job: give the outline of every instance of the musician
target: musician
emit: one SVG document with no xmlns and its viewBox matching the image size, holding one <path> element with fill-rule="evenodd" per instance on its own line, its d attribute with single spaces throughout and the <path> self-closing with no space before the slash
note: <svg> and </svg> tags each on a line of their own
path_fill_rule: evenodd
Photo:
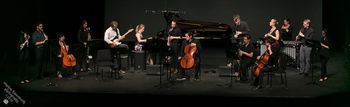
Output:
<svg viewBox="0 0 350 107">
<path fill-rule="evenodd" d="M 82 47 L 83 47 L 81 52 L 80 50 L 79 54 L 77 61 L 78 61 L 78 65 L 80 69 L 80 71 L 86 71 L 90 69 L 90 68 L 86 67 L 88 66 L 88 61 L 87 63 L 88 58 L 88 54 L 87 50 L 88 52 L 87 45 L 89 44 L 87 44 L 90 39 L 91 41 L 90 26 L 89 28 L 87 20 L 83 20 L 81 24 L 81 26 L 78 31 L 78 40 Z M 84 69 L 85 68 L 87 69 Z"/>
<path fill-rule="evenodd" d="M 201 61 L 200 54 L 202 50 L 201 44 L 200 44 L 199 40 L 198 40 L 194 38 L 194 34 L 191 32 L 187 32 L 185 35 L 185 39 L 182 43 L 182 45 L 180 55 L 178 58 L 178 60 L 181 60 L 185 54 L 184 52 L 185 48 L 185 46 L 189 45 L 194 46 L 196 46 L 197 50 L 197 53 L 196 51 L 193 57 L 195 61 L 194 67 L 195 71 L 195 80 L 198 80 L 199 78 L 199 74 L 201 71 L 201 66 L 200 68 Z M 186 73 L 185 69 L 180 70 L 182 71 L 182 78 L 180 79 L 186 79 Z"/>
<path fill-rule="evenodd" d="M 69 44 L 68 46 L 65 42 L 65 38 L 64 34 L 60 33 L 56 36 L 58 37 L 58 41 L 60 48 L 60 54 L 58 56 L 60 59 L 59 63 L 63 68 L 62 67 L 61 71 L 69 70 L 65 68 L 71 68 L 72 71 L 73 69 L 73 73 L 72 78 L 77 78 L 78 74 L 77 76 L 76 67 L 77 67 L 76 64 L 76 60 L 74 56 L 74 55 L 69 53 Z M 67 65 L 64 64 L 64 57 L 65 59 L 64 52 L 62 51 L 66 51 L 67 52 L 67 56 L 68 60 L 69 61 Z M 58 78 L 62 78 L 62 76 L 61 72 L 57 72 L 57 74 Z M 65 72 L 63 73 L 67 73 L 69 72 Z"/>
<path fill-rule="evenodd" d="M 321 67 L 321 76 L 319 82 L 322 82 L 328 79 L 327 74 L 327 63 L 329 59 L 330 52 L 329 48 L 330 50 L 329 43 L 329 39 L 327 34 L 327 30 L 325 28 L 322 32 L 321 45 L 320 53 Z"/>
<path fill-rule="evenodd" d="M 265 44 L 267 49 L 267 52 L 269 56 L 269 58 L 267 62 L 263 68 L 261 70 L 258 76 L 259 77 L 256 77 L 253 85 L 255 86 L 255 90 L 262 88 L 262 84 L 263 80 L 262 81 L 264 74 L 264 72 L 269 72 L 278 68 L 274 67 L 276 66 L 277 63 L 278 65 L 278 56 L 280 49 L 280 45 L 278 45 L 278 41 L 277 43 L 274 39 L 269 38 L 265 40 Z M 258 56 L 257 59 L 258 60 L 263 56 Z"/>
<path fill-rule="evenodd" d="M 268 32 L 268 33 L 265 34 L 265 39 L 269 39 L 270 38 L 275 41 L 274 45 L 278 45 L 278 47 L 282 48 L 284 47 L 284 43 L 282 42 L 282 38 L 280 37 L 280 33 L 278 29 L 277 28 L 278 23 L 277 19 L 271 19 L 269 23 L 270 29 Z M 286 60 L 285 60 L 287 57 L 283 55 L 279 57 L 280 60 L 279 60 L 281 64 L 279 67 L 283 68 L 284 70 L 285 66 Z"/>
<path fill-rule="evenodd" d="M 281 39 L 279 30 L 277 29 L 278 21 L 275 19 L 271 19 L 269 23 L 270 29 L 264 36 L 265 39 L 271 39 L 275 41 L 277 43 L 274 45 L 279 45 L 279 47 L 283 47 L 284 45 Z"/>
<path fill-rule="evenodd" d="M 277 26 L 278 22 L 276 19 L 271 19 L 269 23 L 270 29 L 268 32 L 268 33 L 265 34 L 265 38 L 271 38 L 276 41 L 280 41 L 281 40 L 280 35 L 280 33 L 276 26 Z"/>
<path fill-rule="evenodd" d="M 310 19 L 304 19 L 303 22 L 303 26 L 296 37 L 296 41 L 297 40 L 301 41 L 301 47 L 299 53 L 300 51 L 300 70 L 299 74 L 301 75 L 304 74 L 304 76 L 307 76 L 310 69 L 310 59 L 311 55 L 312 47 L 308 40 L 311 40 L 313 36 L 314 32 L 314 30 L 310 25 L 311 22 Z"/>
<path fill-rule="evenodd" d="M 291 25 L 290 19 L 289 18 L 285 18 L 283 21 L 283 26 L 282 24 L 281 30 L 282 40 L 285 41 L 292 41 L 292 35 L 293 29 Z"/>
<path fill-rule="evenodd" d="M 129 49 L 128 45 L 124 44 L 118 44 L 112 41 L 116 39 L 122 40 L 120 39 L 122 39 L 118 26 L 118 22 L 116 20 L 112 20 L 110 24 L 110 27 L 107 29 L 106 30 L 104 36 L 104 40 L 107 44 L 111 46 L 110 48 L 111 48 L 114 55 L 112 56 L 116 59 L 119 59 L 119 57 L 117 57 L 117 51 L 119 51 L 121 49 L 125 49 L 123 50 L 129 51 Z M 119 72 L 123 74 L 126 72 L 122 70 Z M 121 68 L 121 64 L 119 62 L 119 68 Z M 115 63 L 114 64 L 115 66 Z"/>
<path fill-rule="evenodd" d="M 239 51 L 239 55 L 241 60 L 240 61 L 240 81 L 242 81 L 243 82 L 248 80 L 247 77 L 248 67 L 253 66 L 254 62 L 255 62 L 254 53 L 255 49 L 252 43 L 251 42 L 251 37 L 247 34 L 243 36 L 243 44 L 240 48 Z"/>
<path fill-rule="evenodd" d="M 19 59 L 19 69 L 21 77 L 21 81 L 20 83 L 22 84 L 31 82 L 29 80 L 33 79 L 33 78 L 30 74 L 28 69 L 27 71 L 27 67 L 29 59 L 29 41 L 30 37 L 28 33 L 23 31 L 20 32 L 20 37 L 18 45 Z"/>
<path fill-rule="evenodd" d="M 36 70 L 34 70 L 38 72 L 36 74 L 37 76 L 35 77 L 43 78 L 46 71 L 45 64 L 45 56 L 44 52 L 45 52 L 44 46 L 46 43 L 48 39 L 48 37 L 45 33 L 43 27 L 44 29 L 44 27 L 43 23 L 39 22 L 36 25 L 36 30 L 32 35 L 32 40 L 35 46 L 35 56 Z"/>
<path fill-rule="evenodd" d="M 232 46 L 236 46 L 236 45 L 241 43 L 242 41 L 238 40 L 244 35 L 249 34 L 250 30 L 248 25 L 247 22 L 243 21 L 241 21 L 240 15 L 237 15 L 233 16 L 233 24 L 232 29 L 233 33 L 233 37 L 228 40 L 226 51 L 227 62 L 227 66 L 231 67 L 233 59 L 235 54 L 233 53 L 237 52 L 237 51 L 239 47 L 236 47 L 232 48 Z"/>
<path fill-rule="evenodd" d="M 145 25 L 144 24 L 140 24 L 136 26 L 135 30 L 136 34 L 135 35 L 136 39 L 135 46 L 135 50 L 142 50 L 143 46 L 142 43 L 146 43 L 147 41 L 147 39 L 143 39 L 143 37 L 142 33 L 143 33 L 145 29 Z M 152 65 L 153 65 L 153 59 L 152 59 L 150 51 L 149 50 L 147 57 L 147 64 Z"/>
<path fill-rule="evenodd" d="M 182 39 L 182 33 L 180 28 L 178 28 L 175 20 L 174 20 L 170 22 L 172 23 L 171 24 L 169 29 L 167 29 L 168 35 L 168 42 L 167 44 L 170 48 L 170 53 L 169 53 L 172 58 L 172 68 L 170 69 L 175 69 L 175 71 L 176 73 L 179 66 L 178 65 L 179 61 L 175 59 L 178 58 L 179 54 L 179 49 L 180 45 L 179 43 L 179 39 Z"/>
</svg>

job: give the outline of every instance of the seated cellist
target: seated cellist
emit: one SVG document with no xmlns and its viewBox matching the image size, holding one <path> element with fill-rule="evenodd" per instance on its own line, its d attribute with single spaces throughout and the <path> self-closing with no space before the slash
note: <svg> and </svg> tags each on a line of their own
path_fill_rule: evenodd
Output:
<svg viewBox="0 0 350 107">
<path fill-rule="evenodd" d="M 195 80 L 198 80 L 199 78 L 199 73 L 201 72 L 200 65 L 201 60 L 200 59 L 200 55 L 202 48 L 200 43 L 199 40 L 195 39 L 192 32 L 189 32 L 185 33 L 185 39 L 182 43 L 182 46 L 180 52 L 180 56 L 178 57 L 180 64 L 181 72 L 182 70 L 180 78 L 177 79 L 180 80 L 186 80 L 186 69 L 193 68 L 195 69 Z M 194 60 L 192 64 L 187 64 L 186 59 L 190 56 L 185 56 L 191 54 L 192 59 Z"/>
<path fill-rule="evenodd" d="M 67 68 L 71 70 L 73 70 L 73 76 L 76 77 L 77 75 L 75 68 L 76 66 L 76 60 L 73 54 L 68 53 L 69 51 L 69 47 L 65 42 L 65 38 L 64 34 L 60 33 L 58 35 L 58 40 L 60 48 L 60 54 L 57 56 L 62 60 L 59 62 L 63 62 L 61 64 L 63 68 L 62 70 L 67 70 Z M 60 72 L 58 72 L 58 78 L 62 78 L 62 76 Z"/>
<path fill-rule="evenodd" d="M 263 41 L 265 41 L 265 44 L 267 48 L 266 52 L 262 55 L 257 57 L 257 59 L 260 63 L 261 60 L 267 59 L 263 57 L 268 57 L 266 62 L 262 68 L 260 69 L 260 73 L 257 74 L 254 82 L 255 90 L 262 88 L 262 81 L 264 72 L 269 72 L 274 69 L 276 69 L 275 67 L 278 62 L 278 56 L 280 49 L 280 45 L 273 39 L 267 39 Z M 256 68 L 254 73 L 255 75 L 256 73 Z"/>
</svg>

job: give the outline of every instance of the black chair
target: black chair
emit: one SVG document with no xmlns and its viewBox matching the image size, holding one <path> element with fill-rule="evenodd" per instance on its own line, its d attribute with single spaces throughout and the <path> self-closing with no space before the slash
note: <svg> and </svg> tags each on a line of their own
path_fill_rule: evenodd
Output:
<svg viewBox="0 0 350 107">
<path fill-rule="evenodd" d="M 285 69 L 286 69 L 285 56 L 284 54 L 280 54 L 279 52 L 278 57 L 277 64 L 273 66 L 271 71 L 267 72 L 264 72 L 264 77 L 266 74 L 267 78 L 267 84 L 269 84 L 271 89 L 272 85 L 272 81 L 273 77 L 277 74 L 279 74 L 281 78 L 281 84 L 284 84 L 286 89 L 287 87 L 287 79 Z"/>
<path fill-rule="evenodd" d="M 102 49 L 97 51 L 97 55 L 94 62 L 95 62 L 94 67 L 96 71 L 96 78 L 98 78 L 99 72 L 102 67 L 107 67 L 113 71 L 113 64 L 112 60 L 113 60 L 112 54 L 110 49 Z M 112 75 L 115 73 L 115 79 L 116 77 L 117 73 L 119 78 L 119 72 L 115 72 L 114 73 L 112 71 L 111 76 L 111 77 L 113 77 Z M 102 81 L 103 79 L 103 68 L 101 71 Z"/>
</svg>

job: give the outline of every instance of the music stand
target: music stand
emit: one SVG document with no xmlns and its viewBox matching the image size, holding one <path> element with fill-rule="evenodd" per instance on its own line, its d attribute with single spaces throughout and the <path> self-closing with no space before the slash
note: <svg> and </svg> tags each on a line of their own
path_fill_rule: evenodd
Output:
<svg viewBox="0 0 350 107">
<path fill-rule="evenodd" d="M 233 47 L 235 50 L 234 55 L 232 59 L 232 66 L 230 68 L 230 82 L 225 84 L 224 85 L 225 86 L 229 86 L 227 87 L 230 88 L 232 87 L 233 79 L 233 72 L 236 65 L 239 65 L 239 63 L 235 64 L 234 62 L 235 62 L 240 59 L 239 55 L 238 52 L 239 54 L 239 49 L 241 42 L 241 38 L 230 38 L 236 42 L 233 42 L 231 46 L 229 47 Z M 219 84 L 216 85 L 219 86 L 223 86 L 223 85 Z M 238 66 L 238 70 L 239 72 L 239 68 Z"/>
<path fill-rule="evenodd" d="M 311 77 L 311 81 L 306 84 L 309 85 L 317 85 L 319 86 L 320 84 L 316 82 L 315 83 L 314 77 L 313 62 L 313 57 L 314 57 L 316 56 L 315 51 L 316 48 L 320 47 L 320 42 L 315 40 L 308 40 L 306 41 L 312 48 L 310 58 L 310 67 Z"/>
</svg>

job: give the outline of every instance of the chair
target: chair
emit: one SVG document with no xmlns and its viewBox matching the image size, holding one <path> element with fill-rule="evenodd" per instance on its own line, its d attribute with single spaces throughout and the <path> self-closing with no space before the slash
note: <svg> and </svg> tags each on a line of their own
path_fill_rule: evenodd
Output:
<svg viewBox="0 0 350 107">
<path fill-rule="evenodd" d="M 113 68 L 118 68 L 117 70 L 119 75 L 119 71 L 122 70 L 123 65 L 122 65 L 123 63 L 121 62 L 127 61 L 124 63 L 125 65 L 126 70 L 129 70 L 130 64 L 129 59 L 130 61 L 130 57 L 131 51 L 130 53 L 128 49 L 121 48 L 117 48 L 117 52 L 116 50 L 114 54 L 116 55 L 115 58 L 111 58 L 114 59 L 115 59 L 117 60 L 113 62 L 117 62 L 116 64 L 118 65 L 114 65 Z M 122 60 L 123 59 L 125 60 Z"/>
<path fill-rule="evenodd" d="M 281 79 L 281 83 L 285 85 L 285 88 L 287 88 L 287 79 L 285 70 L 286 68 L 285 58 L 284 54 L 280 54 L 279 52 L 278 57 L 277 64 L 273 66 L 272 70 L 269 72 L 264 72 L 264 75 L 268 76 L 267 77 L 267 84 L 269 84 L 271 89 L 272 85 L 272 81 L 274 75 L 275 77 L 275 74 L 280 74 Z"/>
<path fill-rule="evenodd" d="M 97 69 L 96 74 L 96 78 L 98 78 L 99 72 L 102 67 L 109 67 L 107 68 L 111 69 L 113 68 L 113 64 L 112 60 L 113 58 L 111 52 L 111 50 L 109 49 L 101 49 L 103 50 L 99 50 L 98 49 L 96 58 L 94 62 L 95 62 L 94 67 L 96 71 Z M 103 79 L 103 68 L 101 71 L 102 81 Z M 116 78 L 117 73 L 119 78 L 119 72 L 113 72 L 116 73 L 115 75 L 115 79 Z M 114 74 L 112 73 L 111 72 L 111 77 L 113 77 L 112 75 Z"/>
</svg>

